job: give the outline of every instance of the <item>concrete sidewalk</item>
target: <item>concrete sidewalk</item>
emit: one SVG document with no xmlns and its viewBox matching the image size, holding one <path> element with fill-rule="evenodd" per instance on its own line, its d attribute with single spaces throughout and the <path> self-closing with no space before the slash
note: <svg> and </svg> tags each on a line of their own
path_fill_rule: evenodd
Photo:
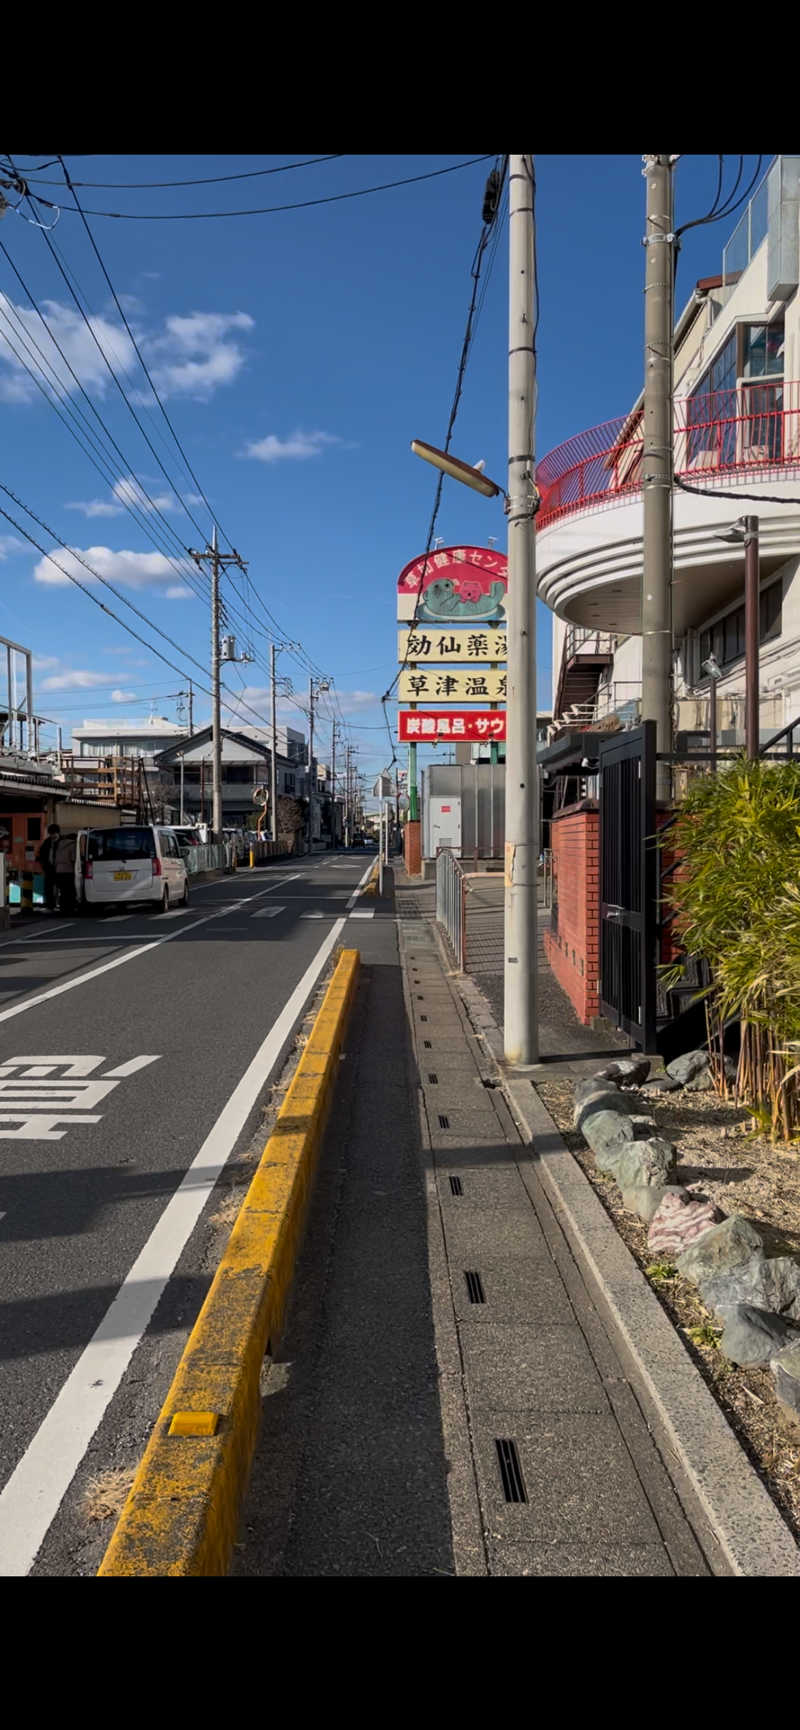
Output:
<svg viewBox="0 0 800 1730">
<path fill-rule="evenodd" d="M 234 1571 L 240 1575 L 703 1575 L 709 1571 L 606 1329 L 597 1313 L 442 958 L 431 921 L 432 889 L 407 885 L 400 867 L 394 921 L 390 872 L 386 894 L 360 935 L 361 985 L 284 1334 L 276 1359 L 265 1366 L 263 1425 Z"/>
</svg>

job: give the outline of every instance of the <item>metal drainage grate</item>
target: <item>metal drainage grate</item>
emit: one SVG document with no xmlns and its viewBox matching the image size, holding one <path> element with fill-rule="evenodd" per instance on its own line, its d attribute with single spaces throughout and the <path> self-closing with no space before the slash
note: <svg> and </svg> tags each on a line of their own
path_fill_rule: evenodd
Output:
<svg viewBox="0 0 800 1730">
<path fill-rule="evenodd" d="M 432 1085 L 438 1085 L 438 1076 L 436 1072 L 428 1072 L 428 1083 Z"/>
<path fill-rule="evenodd" d="M 450 1123 L 449 1116 L 439 1112 L 438 1119 L 439 1127 L 444 1130 L 450 1128 Z"/>
<path fill-rule="evenodd" d="M 485 1304 L 485 1295 L 480 1274 L 476 1271 L 465 1271 L 465 1277 L 470 1304 Z"/>
<path fill-rule="evenodd" d="M 449 1179 L 450 1187 L 452 1194 L 456 1196 L 461 1196 L 463 1192 L 462 1182 L 459 1176 L 455 1175 L 451 1175 Z"/>
<path fill-rule="evenodd" d="M 521 1467 L 515 1442 L 511 1439 L 496 1439 L 495 1443 L 503 1486 L 505 1502 L 515 1504 L 526 1503 L 528 1499 Z"/>
</svg>

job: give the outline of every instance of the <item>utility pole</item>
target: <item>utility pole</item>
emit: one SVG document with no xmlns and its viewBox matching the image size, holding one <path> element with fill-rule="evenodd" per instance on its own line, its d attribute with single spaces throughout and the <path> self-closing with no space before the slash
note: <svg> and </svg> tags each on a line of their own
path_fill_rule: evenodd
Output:
<svg viewBox="0 0 800 1730">
<path fill-rule="evenodd" d="M 212 829 L 215 839 L 220 839 L 222 830 L 221 720 L 220 671 L 220 606 L 219 583 L 220 572 L 230 564 L 238 565 L 244 572 L 246 564 L 234 550 L 231 554 L 220 554 L 218 547 L 216 523 L 213 528 L 211 546 L 201 552 L 189 549 L 190 555 L 202 570 L 203 563 L 209 563 L 211 568 L 211 678 L 212 700 Z"/>
<path fill-rule="evenodd" d="M 270 648 L 271 719 L 272 736 L 270 792 L 271 834 L 273 842 L 277 843 L 278 835 L 277 812 L 277 766 L 276 762 L 277 748 L 276 689 L 276 644 L 271 641 Z"/>
<path fill-rule="evenodd" d="M 188 718 L 189 736 L 193 736 L 194 726 L 194 697 L 192 681 L 188 680 Z"/>
<path fill-rule="evenodd" d="M 331 821 L 332 847 L 336 849 L 337 839 L 336 831 L 337 827 L 336 812 L 336 754 L 337 732 L 335 721 L 332 726 L 331 740 L 332 744 L 332 764 L 331 768 L 332 786 L 332 817 Z"/>
<path fill-rule="evenodd" d="M 330 680 L 312 677 L 309 680 L 309 720 L 310 726 L 309 749 L 309 829 L 308 852 L 311 853 L 313 849 L 313 820 L 315 804 L 316 786 L 316 776 L 313 751 L 314 743 L 314 707 L 316 699 L 321 693 L 330 690 Z"/>
<path fill-rule="evenodd" d="M 533 159 L 530 155 L 509 155 L 509 265 L 508 476 L 508 669 L 505 843 L 504 1055 L 510 1065 L 530 1065 L 538 1061 L 537 966 L 538 776 L 536 758 L 536 628 L 534 518 L 538 502 L 534 476 L 534 440 L 536 397 Z"/>
<path fill-rule="evenodd" d="M 672 746 L 672 594 L 673 396 L 673 297 L 675 237 L 673 229 L 673 157 L 666 155 L 644 156 L 646 185 L 645 368 L 643 419 L 643 565 L 641 603 L 642 657 L 642 721 L 655 720 L 657 752 L 670 753 Z M 668 802 L 671 791 L 671 764 L 661 760 L 656 768 L 656 797 Z"/>
<path fill-rule="evenodd" d="M 747 759 L 753 761 L 759 755 L 759 710 L 760 706 L 759 645 L 759 590 L 760 582 L 759 559 L 759 517 L 747 516 L 743 518 L 745 558 L 745 733 Z"/>
<path fill-rule="evenodd" d="M 351 748 L 348 742 L 345 748 L 345 775 L 344 798 L 344 836 L 345 848 L 349 849 L 351 843 L 350 820 L 350 787 L 351 765 Z"/>
</svg>

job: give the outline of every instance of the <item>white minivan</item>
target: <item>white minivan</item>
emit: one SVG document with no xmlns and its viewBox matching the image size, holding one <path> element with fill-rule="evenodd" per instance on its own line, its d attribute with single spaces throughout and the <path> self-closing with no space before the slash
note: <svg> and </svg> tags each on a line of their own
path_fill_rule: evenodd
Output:
<svg viewBox="0 0 800 1730">
<path fill-rule="evenodd" d="M 171 907 L 186 906 L 189 900 L 188 873 L 175 835 L 169 827 L 150 825 L 124 825 L 116 828 L 90 829 L 79 832 L 76 854 L 76 886 L 79 906 L 96 907 L 114 903 L 149 902 L 165 913 Z"/>
</svg>

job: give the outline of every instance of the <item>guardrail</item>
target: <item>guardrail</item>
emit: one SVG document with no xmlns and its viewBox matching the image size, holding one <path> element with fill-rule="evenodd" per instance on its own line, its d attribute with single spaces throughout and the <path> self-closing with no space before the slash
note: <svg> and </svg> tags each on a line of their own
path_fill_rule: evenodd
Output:
<svg viewBox="0 0 800 1730">
<path fill-rule="evenodd" d="M 451 849 L 445 848 L 438 853 L 436 861 L 436 919 L 445 929 L 455 956 L 458 967 L 463 970 L 464 945 L 465 897 L 465 873 Z"/>
<path fill-rule="evenodd" d="M 182 849 L 182 856 L 190 876 L 216 869 L 230 869 L 233 861 L 234 851 L 230 844 L 201 844 Z"/>
</svg>

